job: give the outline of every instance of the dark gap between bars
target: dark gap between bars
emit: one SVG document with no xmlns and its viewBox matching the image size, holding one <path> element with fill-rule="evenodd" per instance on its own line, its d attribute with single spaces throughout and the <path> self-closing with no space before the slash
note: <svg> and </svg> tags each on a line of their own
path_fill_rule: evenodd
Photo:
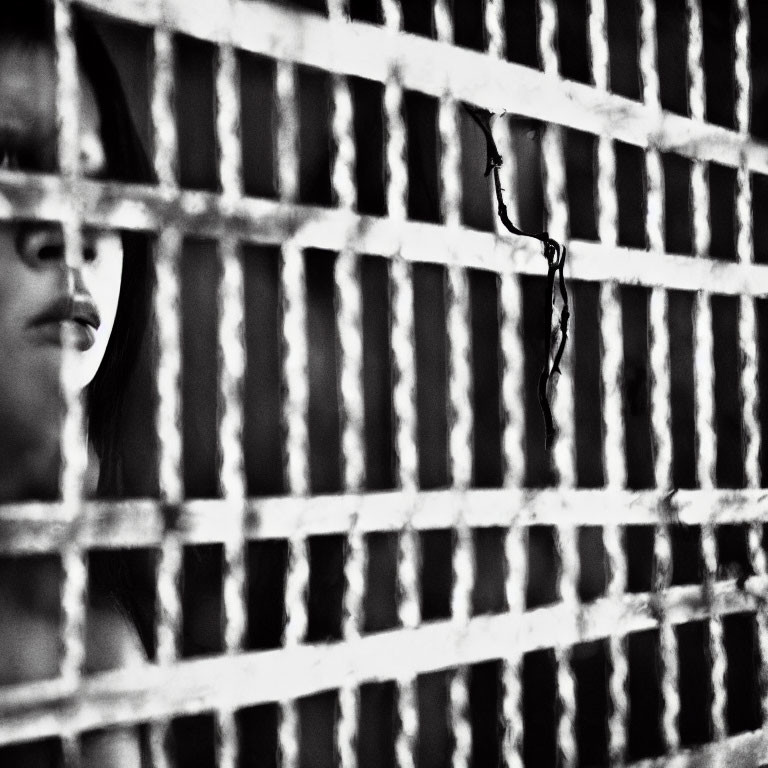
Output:
<svg viewBox="0 0 768 768">
<path fill-rule="evenodd" d="M 744 488 L 743 423 L 742 399 L 740 389 L 740 349 L 738 333 L 739 313 L 739 297 L 713 296 L 711 300 L 713 332 L 715 427 L 717 439 L 716 476 L 718 487 L 731 488 Z"/>
<path fill-rule="evenodd" d="M 520 281 L 522 300 L 521 312 L 524 360 L 523 387 L 522 405 L 525 413 L 525 436 L 524 449 L 526 466 L 525 486 L 538 488 L 555 485 L 555 474 L 551 461 L 551 456 L 544 448 L 544 428 L 535 386 L 542 364 L 543 351 L 541 341 L 541 329 L 545 322 L 546 292 L 546 280 L 542 277 L 521 276 Z"/>
<path fill-rule="evenodd" d="M 419 738 L 417 749 L 417 768 L 442 768 L 450 764 L 454 738 L 446 715 L 448 711 L 450 681 L 453 671 L 449 670 L 418 675 L 417 682 L 418 729 L 419 734 L 429 734 L 430 738 Z"/>
<path fill-rule="evenodd" d="M 438 99 L 415 91 L 405 91 L 403 95 L 403 106 L 405 114 L 407 166 L 408 180 L 407 205 L 408 217 L 413 220 L 437 223 L 441 222 L 440 201 L 439 156 L 440 151 L 438 136 Z"/>
<path fill-rule="evenodd" d="M 639 24 L 637 3 L 633 0 L 617 0 L 606 4 L 606 16 L 609 53 L 609 87 L 612 92 L 637 101 L 641 101 L 641 81 L 639 67 Z"/>
<path fill-rule="evenodd" d="M 217 449 L 218 441 L 218 423 L 216 403 L 219 397 L 218 365 L 218 323 L 219 317 L 217 295 L 221 274 L 215 241 L 187 238 L 184 242 L 179 268 L 180 280 L 182 371 L 181 376 L 183 454 L 183 475 L 186 498 L 220 498 Z"/>
<path fill-rule="evenodd" d="M 714 259 L 729 261 L 737 261 L 736 246 L 736 226 L 735 215 L 737 170 L 710 161 L 708 168 L 709 200 L 709 216 L 711 235 L 709 256 Z"/>
<path fill-rule="evenodd" d="M 702 620 L 680 625 L 676 628 L 680 661 L 679 668 L 679 676 L 680 712 L 679 719 L 680 739 L 683 746 L 692 746 L 704 743 L 712 738 L 711 705 L 713 697 L 711 660 L 709 651 L 710 635 L 708 623 Z"/>
<path fill-rule="evenodd" d="M 627 733 L 627 757 L 631 760 L 659 756 L 664 752 L 660 713 L 663 705 L 661 689 L 661 654 L 658 628 L 629 634 L 625 639 L 629 672 L 628 688 L 629 718 Z"/>
<path fill-rule="evenodd" d="M 688 34 L 686 0 L 667 0 L 656 5 L 656 17 L 657 52 L 660 100 L 662 109 L 688 117 L 688 93 L 689 89 L 687 69 Z"/>
<path fill-rule="evenodd" d="M 674 488 L 695 488 L 697 484 L 695 406 L 694 335 L 694 293 L 687 291 L 668 291 L 668 310 L 670 365 L 670 393 L 672 440 L 672 480 Z"/>
<path fill-rule="evenodd" d="M 598 241 L 596 202 L 596 137 L 585 132 L 566 128 L 564 134 L 565 144 L 564 148 L 569 229 L 570 238 Z"/>
<path fill-rule="evenodd" d="M 307 249 L 304 253 L 306 300 L 306 325 L 309 383 L 308 414 L 309 461 L 310 465 L 310 485 L 312 493 L 328 493 L 340 491 L 342 487 L 340 416 L 340 394 L 338 388 L 339 342 L 337 337 L 336 306 L 334 272 L 337 254 L 316 249 Z"/>
<path fill-rule="evenodd" d="M 333 204 L 333 195 L 331 183 L 331 100 L 331 78 L 329 72 L 300 64 L 297 68 L 297 85 L 299 132 L 299 202 L 327 206 Z"/>
<path fill-rule="evenodd" d="M 381 257 L 363 256 L 360 263 L 360 284 L 362 296 L 363 375 L 366 486 L 368 491 L 393 489 L 396 485 L 394 476 L 396 461 L 394 444 L 393 391 L 393 366 L 391 344 L 391 293 L 389 260 Z"/>
<path fill-rule="evenodd" d="M 539 58 L 537 38 L 537 0 L 504 0 L 504 14 L 506 49 L 506 58 L 513 62 L 537 69 L 541 69 L 541 64 Z"/>
<path fill-rule="evenodd" d="M 416 385 L 417 436 L 420 489 L 428 489 L 447 486 L 449 481 L 448 454 L 448 345 L 446 321 L 446 266 L 417 263 L 412 268 L 414 306 L 414 318 Z"/>
<path fill-rule="evenodd" d="M 525 765 L 540 768 L 556 768 L 558 759 L 557 718 L 559 710 L 554 652 L 550 649 L 528 652 L 523 656 L 522 673 L 522 708 L 524 729 L 523 734 L 523 759 Z"/>
<path fill-rule="evenodd" d="M 275 92 L 276 64 L 273 60 L 243 51 L 238 51 L 238 61 L 240 72 L 239 92 L 241 103 L 241 135 L 243 188 L 246 195 L 273 199 L 277 197 L 276 149 L 275 142 L 277 123 Z"/>
<path fill-rule="evenodd" d="M 713 0 L 702 0 L 704 78 L 706 94 L 706 121 L 728 128 L 735 128 L 735 77 L 734 66 L 735 62 L 734 31 L 735 18 L 734 9 L 728 4 Z"/>
<path fill-rule="evenodd" d="M 178 163 L 179 183 L 182 188 L 220 191 L 220 181 L 218 177 L 217 148 L 215 117 L 214 69 L 217 49 L 212 43 L 183 35 L 174 35 L 174 65 L 176 128 L 178 139 Z"/>
<path fill-rule="evenodd" d="M 598 640 L 592 642 L 575 645 L 572 649 L 571 662 L 576 682 L 576 710 L 575 727 L 579 761 L 579 765 L 591 766 L 608 765 L 608 735 L 606 725 L 609 714 L 608 687 L 609 659 L 606 640 Z"/>
<path fill-rule="evenodd" d="M 461 164 L 460 172 L 461 180 L 461 221 L 464 226 L 482 231 L 493 232 L 495 228 L 496 212 L 489 178 L 484 175 L 486 160 L 486 148 L 476 125 L 467 111 L 462 106 L 457 113 L 458 120 Z M 515 190 L 506 190 L 507 197 Z M 512 158 L 504 158 L 505 162 L 510 162 Z M 494 124 L 501 118 L 496 117 Z"/>
<path fill-rule="evenodd" d="M 645 212 L 647 207 L 645 169 L 645 156 L 642 149 L 619 141 L 614 141 L 616 172 L 616 190 L 618 206 L 618 245 L 645 250 L 647 243 L 645 227 Z"/>
<path fill-rule="evenodd" d="M 766 382 L 768 382 L 768 299 L 756 299 L 755 304 L 757 339 L 757 349 L 758 377 L 760 397 L 759 402 L 759 418 L 761 445 L 765 446 L 768 442 L 768 394 L 766 390 Z M 759 464 L 761 477 L 761 487 L 766 487 L 768 483 L 768 450 L 760 450 Z"/>
<path fill-rule="evenodd" d="M 473 428 L 473 468 L 472 475 L 474 487 L 501 487 L 503 477 L 501 395 L 501 370 L 499 314 L 499 279 L 496 273 L 480 270 L 468 270 L 471 314 L 471 344 Z M 518 365 L 520 361 L 510 361 L 512 365 Z"/>
<path fill-rule="evenodd" d="M 669 253 L 693 255 L 692 195 L 691 188 L 692 160 L 672 153 L 661 153 L 664 177 L 664 236 L 665 250 Z"/>
<path fill-rule="evenodd" d="M 761 726 L 759 671 L 759 654 L 755 613 L 739 613 L 723 616 L 724 642 L 727 660 L 727 733 L 734 734 L 755 730 Z"/>
<path fill-rule="evenodd" d="M 248 496 L 276 495 L 286 492 L 283 470 L 282 422 L 282 360 L 281 339 L 282 317 L 280 286 L 280 252 L 277 246 L 242 245 L 242 256 L 244 287 L 244 330 L 246 354 L 246 365 L 243 388 L 243 446 Z"/>
<path fill-rule="evenodd" d="M 557 42 L 560 59 L 560 73 L 562 77 L 574 81 L 591 84 L 592 80 L 589 61 L 588 24 L 588 5 L 587 0 L 556 0 L 558 21 Z"/>
<path fill-rule="evenodd" d="M 627 487 L 634 490 L 650 488 L 655 486 L 650 410 L 650 378 L 648 340 L 649 336 L 648 313 L 649 289 L 636 286 L 620 286 L 623 331 L 624 375 L 623 390 L 627 479 Z"/>
<path fill-rule="evenodd" d="M 602 410 L 597 404 L 601 403 L 602 383 L 600 364 L 600 327 L 599 284 L 571 280 L 569 287 L 572 298 L 573 314 L 579 321 L 574 323 L 571 339 L 573 354 L 574 415 L 577 487 L 590 488 L 602 487 L 604 483 L 603 454 L 603 421 Z"/>
</svg>

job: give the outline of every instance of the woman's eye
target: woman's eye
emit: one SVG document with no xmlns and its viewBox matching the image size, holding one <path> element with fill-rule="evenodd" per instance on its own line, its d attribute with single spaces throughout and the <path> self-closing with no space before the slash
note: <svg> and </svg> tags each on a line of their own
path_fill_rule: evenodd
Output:
<svg viewBox="0 0 768 768">
<path fill-rule="evenodd" d="M 83 248 L 83 258 L 84 262 L 88 263 L 92 263 L 96 261 L 97 255 L 97 251 L 96 246 L 90 245 Z"/>
<path fill-rule="evenodd" d="M 43 261 L 55 261 L 60 260 L 64 257 L 62 253 L 63 247 L 59 244 L 49 244 L 40 248 L 38 252 L 38 260 Z"/>
</svg>

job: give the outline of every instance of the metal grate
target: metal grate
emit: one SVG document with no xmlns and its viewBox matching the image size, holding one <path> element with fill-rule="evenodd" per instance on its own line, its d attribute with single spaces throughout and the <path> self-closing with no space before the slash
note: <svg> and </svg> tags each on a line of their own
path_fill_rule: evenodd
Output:
<svg viewBox="0 0 768 768">
<path fill-rule="evenodd" d="M 367 762 L 356 750 L 364 682 L 394 681 L 397 715 L 394 753 L 397 766 L 416 766 L 420 739 L 419 676 L 451 669 L 446 705 L 455 767 L 473 764 L 470 689 L 471 666 L 490 660 L 499 661 L 500 756 L 507 767 L 524 765 L 524 658 L 542 648 L 554 650 L 559 765 L 580 766 L 577 733 L 581 712 L 573 648 L 589 641 L 605 641 L 608 662 L 606 752 L 611 766 L 626 763 L 630 710 L 628 638 L 647 629 L 659 632 L 662 758 L 632 765 L 758 765 L 766 759 L 763 729 L 729 734 L 724 622 L 733 614 L 748 614 L 757 634 L 762 721 L 768 708 L 763 682 L 768 651 L 764 525 L 768 502 L 761 488 L 756 300 L 768 294 L 768 267 L 753 262 L 751 175 L 768 175 L 768 145 L 750 137 L 749 15 L 746 0 L 735 2 L 735 129 L 706 122 L 700 0 L 687 0 L 690 118 L 661 110 L 654 0 L 640 3 L 638 48 L 643 97 L 638 102 L 610 92 L 606 0 L 590 0 L 587 29 L 593 86 L 561 78 L 557 43 L 558 2 L 538 0 L 540 71 L 505 60 L 505 2 L 485 1 L 486 53 L 455 46 L 451 3 L 435 0 L 435 40 L 404 33 L 401 3 L 382 0 L 382 25 L 350 21 L 341 0 L 329 0 L 327 17 L 258 0 L 87 0 L 83 6 L 153 29 L 154 71 L 151 108 L 157 186 L 130 185 L 82 179 L 77 168 L 76 76 L 70 2 L 56 0 L 62 173 L 53 177 L 0 170 L 0 215 L 63 221 L 69 254 L 77 254 L 80 226 L 90 225 L 155 232 L 159 500 L 82 501 L 83 456 L 78 397 L 69 393 L 61 503 L 5 505 L 0 511 L 0 553 L 61 553 L 64 572 L 61 677 L 0 690 L 0 746 L 45 737 L 62 737 L 67 755 L 76 762 L 78 734 L 118 724 L 151 723 L 154 762 L 172 764 L 163 746 L 172 717 L 215 712 L 220 766 L 238 765 L 237 711 L 259 703 L 279 703 L 278 743 L 281 766 L 301 765 L 299 699 L 324 691 L 337 691 L 336 756 L 344 768 Z M 546 274 L 537 245 L 504 233 L 475 231 L 462 224 L 461 150 L 457 122 L 462 101 L 540 121 L 546 227 L 557 240 L 569 239 L 564 132 L 572 128 L 596 137 L 596 241 L 570 239 L 568 279 L 598 284 L 604 488 L 578 488 L 573 353 L 566 355 L 553 409 L 560 432 L 551 456 L 557 487 L 525 488 L 526 424 L 523 400 L 522 278 Z M 283 408 L 286 496 L 248 498 L 243 448 L 244 296 L 240 243 L 279 245 L 283 349 Z M 186 235 L 216 238 L 220 263 L 218 452 L 221 499 L 186 500 L 183 483 L 179 264 Z M 91 549 L 140 548 L 159 550 L 156 659 L 141 668 L 83 676 L 87 554 Z M 313 247 L 335 251 L 343 482 L 340 494 L 311 495 L 308 419 L 309 388 L 305 251 Z M 449 488 L 419 489 L 413 273 L 414 263 L 440 264 L 447 269 Z M 390 261 L 395 474 L 396 491 L 366 491 L 360 269 L 361 254 L 383 256 Z M 217 45 L 215 88 L 220 193 L 183 189 L 178 185 L 173 36 L 179 32 Z M 484 489 L 473 486 L 473 420 L 469 268 L 498 274 L 502 488 Z M 653 489 L 627 490 L 621 287 L 649 288 L 648 317 Z M 275 61 L 278 200 L 243 195 L 237 49 Z M 712 296 L 737 296 L 745 487 L 717 489 Z M 223 545 L 224 653 L 202 659 L 179 660 L 182 612 L 179 583 L 184 545 Z M 668 292 L 685 291 L 694 296 L 696 490 L 674 489 Z M 334 207 L 299 204 L 298 65 L 317 68 L 331 75 Z M 259 540 L 287 541 L 284 634 L 279 650 L 245 651 L 247 543 Z M 383 84 L 387 216 L 356 213 L 351 75 Z M 409 220 L 404 91 L 438 98 L 440 224 Z M 342 535 L 346 542 L 342 640 L 325 644 L 306 644 L 310 536 Z M 678 627 L 706 621 L 712 683 L 710 743 L 681 748 Z M 398 629 L 363 632 L 369 533 L 397 533 Z M 647 250 L 619 245 L 614 141 L 641 148 L 645 165 Z M 426 622 L 420 617 L 420 532 L 453 531 L 450 619 Z M 665 252 L 663 152 L 690 159 L 694 257 Z M 707 259 L 710 238 L 707 164 L 713 161 L 736 171 L 736 262 Z M 472 535 L 480 529 L 503 529 L 506 611 L 473 616 L 472 595 L 478 575 Z M 536 609 L 526 606 L 528 533 L 533 525 L 553 529 L 558 601 Z M 579 600 L 579 531 L 598 526 L 606 557 L 605 594 L 586 603 Z M 704 584 L 673 585 L 673 529 L 700 525 Z M 652 590 L 628 592 L 627 527 L 654 530 Z M 742 526 L 753 576 L 719 579 L 718 530 L 721 525 Z M 497 125 L 501 154 L 513 160 L 507 121 Z"/>
</svg>

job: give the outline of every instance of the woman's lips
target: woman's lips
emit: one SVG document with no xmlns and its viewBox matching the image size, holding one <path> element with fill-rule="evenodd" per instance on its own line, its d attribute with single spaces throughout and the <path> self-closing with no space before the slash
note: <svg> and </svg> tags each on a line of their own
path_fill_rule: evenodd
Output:
<svg viewBox="0 0 768 768">
<path fill-rule="evenodd" d="M 97 308 L 89 296 L 73 296 L 66 294 L 58 297 L 48 305 L 30 323 L 30 330 L 41 343 L 59 346 L 70 346 L 81 351 L 89 350 L 95 343 L 97 330 L 100 324 L 100 318 Z"/>
<path fill-rule="evenodd" d="M 60 319 L 36 323 L 32 328 L 33 333 L 40 343 L 63 347 L 65 343 L 80 351 L 86 351 L 94 345 L 96 338 L 96 332 L 93 327 L 77 320 Z"/>
</svg>

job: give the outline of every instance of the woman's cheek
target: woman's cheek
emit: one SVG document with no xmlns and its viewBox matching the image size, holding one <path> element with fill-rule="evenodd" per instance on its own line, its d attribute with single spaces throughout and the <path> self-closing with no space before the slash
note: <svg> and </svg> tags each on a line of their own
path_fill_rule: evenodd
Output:
<svg viewBox="0 0 768 768">
<path fill-rule="evenodd" d="M 95 375 L 103 359 L 114 325 L 120 293 L 123 263 L 123 251 L 121 237 L 115 233 L 106 233 L 98 236 L 94 244 L 96 255 L 94 261 L 83 265 L 83 281 L 86 289 L 98 308 L 101 322 L 96 334 L 96 339 L 93 347 L 83 353 L 83 361 L 81 379 L 81 387 L 87 386 Z"/>
</svg>

